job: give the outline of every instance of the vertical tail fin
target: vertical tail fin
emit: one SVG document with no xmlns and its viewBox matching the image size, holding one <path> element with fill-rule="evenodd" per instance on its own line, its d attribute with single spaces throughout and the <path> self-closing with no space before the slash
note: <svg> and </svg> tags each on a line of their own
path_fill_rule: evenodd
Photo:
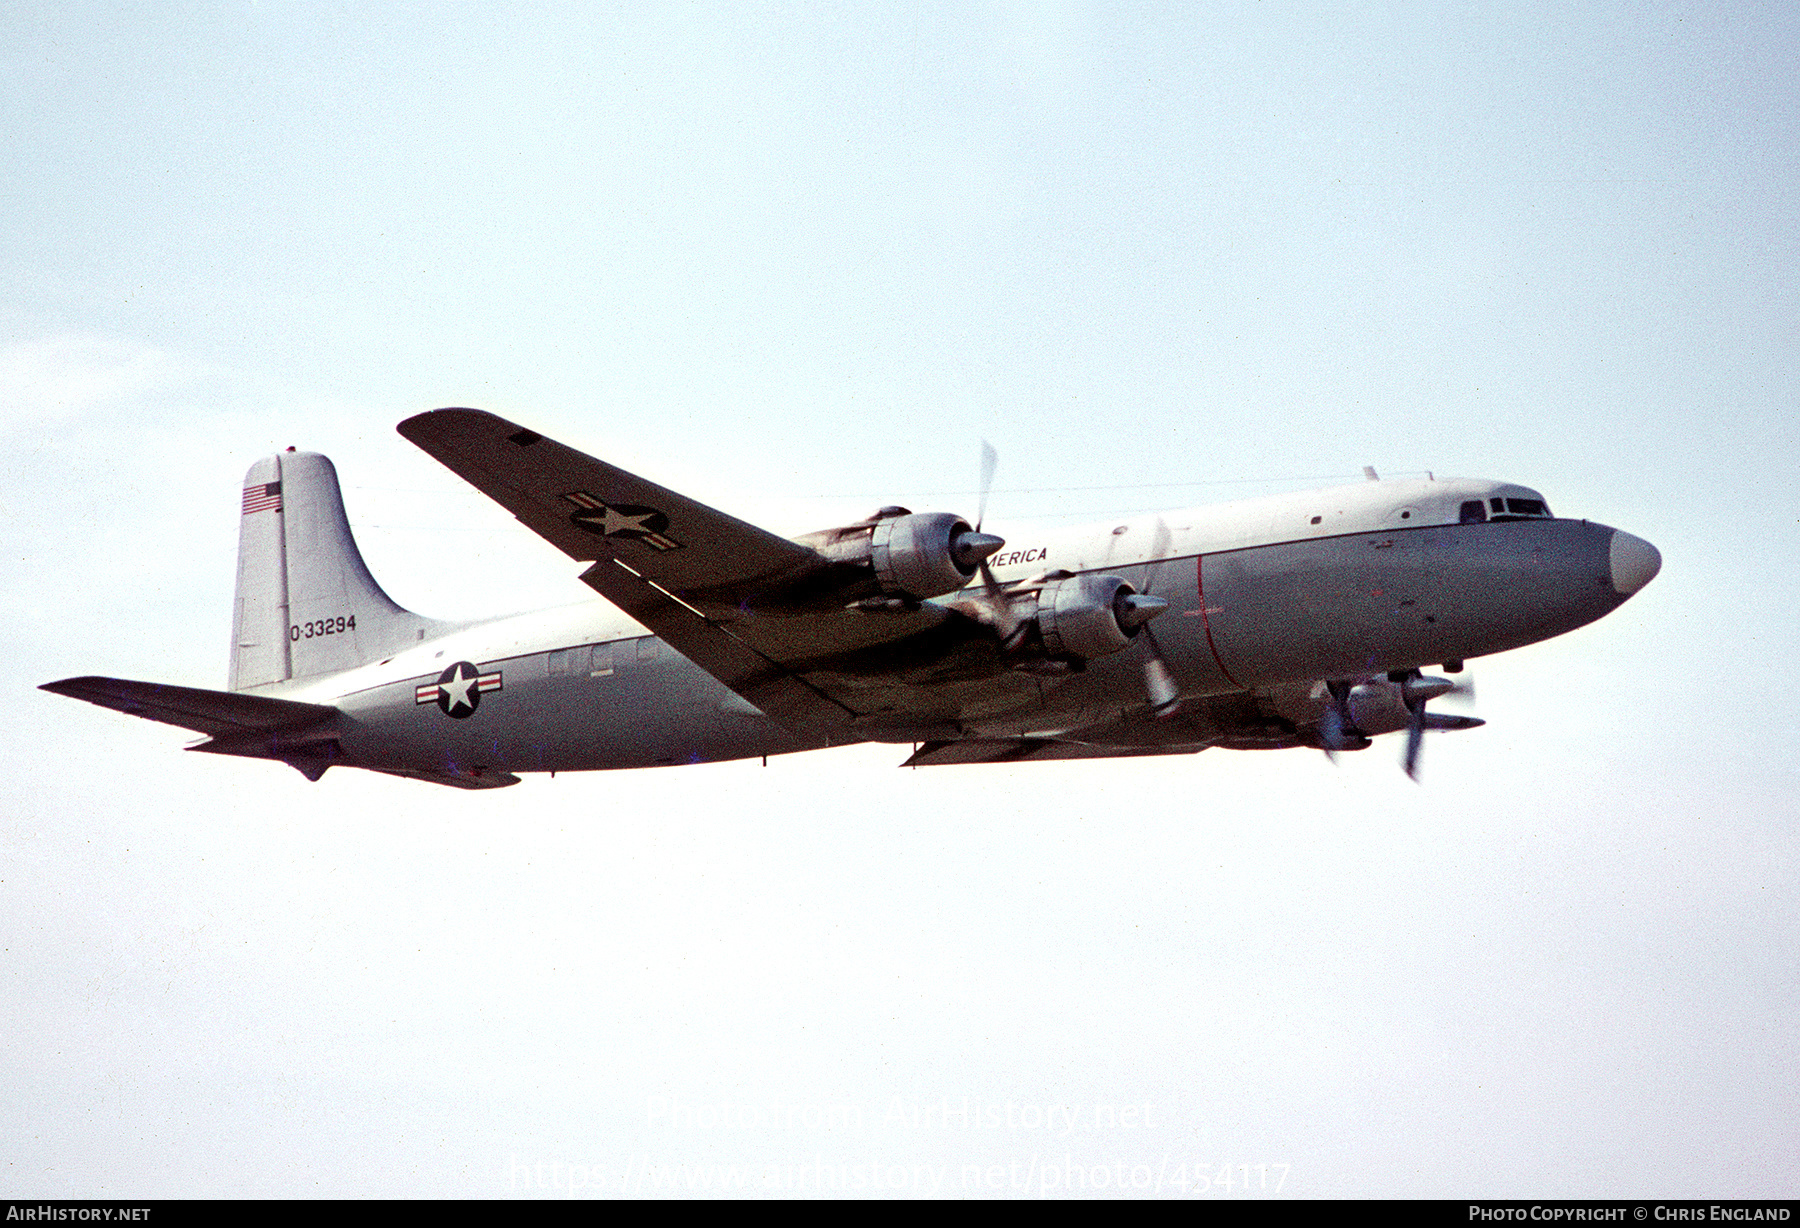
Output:
<svg viewBox="0 0 1800 1228">
<path fill-rule="evenodd" d="M 239 691 L 348 669 L 385 657 L 448 628 L 403 609 L 386 595 L 370 574 L 351 535 L 333 463 L 320 454 L 290 451 L 259 460 L 247 473 L 244 486 L 229 689 Z"/>
</svg>

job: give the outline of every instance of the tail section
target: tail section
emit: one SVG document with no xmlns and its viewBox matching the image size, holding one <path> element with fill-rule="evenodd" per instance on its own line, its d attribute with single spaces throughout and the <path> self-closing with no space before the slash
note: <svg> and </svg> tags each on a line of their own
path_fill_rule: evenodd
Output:
<svg viewBox="0 0 1800 1228">
<path fill-rule="evenodd" d="M 246 475 L 240 526 L 240 544 L 229 689 L 236 692 L 349 669 L 387 657 L 448 628 L 403 609 L 387 596 L 369 573 L 351 534 L 333 464 L 321 454 L 290 451 L 259 460 Z"/>
</svg>

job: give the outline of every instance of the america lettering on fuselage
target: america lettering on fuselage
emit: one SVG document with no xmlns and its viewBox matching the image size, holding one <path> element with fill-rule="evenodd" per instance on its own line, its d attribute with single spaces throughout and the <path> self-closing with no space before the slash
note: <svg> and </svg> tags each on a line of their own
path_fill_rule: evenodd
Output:
<svg viewBox="0 0 1800 1228">
<path fill-rule="evenodd" d="M 207 734 L 196 750 L 283 760 L 313 779 L 339 764 L 475 789 L 515 783 L 519 773 L 647 767 L 764 756 L 865 741 L 913 743 L 913 765 L 1191 753 L 1205 748 L 1362 750 L 1379 733 L 1404 732 L 1409 772 L 1426 731 L 1474 728 L 1481 721 L 1426 710 L 1459 684 L 1421 672 L 1557 636 L 1601 617 L 1646 585 L 1661 565 L 1654 546 L 1620 529 L 1554 516 L 1541 493 L 1509 483 L 1479 480 L 1372 481 L 1054 531 L 1019 549 L 957 515 L 885 507 L 864 521 L 788 540 L 488 413 L 449 408 L 409 418 L 399 430 L 576 561 L 601 601 L 470 624 L 442 623 L 399 608 L 369 575 L 352 537 L 330 461 L 291 450 L 256 463 L 245 480 L 230 678 L 226 692 L 99 677 L 65 679 L 44 688 Z M 295 635 L 293 629 L 330 625 L 331 635 Z"/>
<path fill-rule="evenodd" d="M 1025 563 L 1043 563 L 1049 558 L 1049 550 L 1045 547 L 1036 547 L 1028 549 L 996 553 L 989 561 L 991 567 L 997 570 L 1003 568 Z"/>
</svg>

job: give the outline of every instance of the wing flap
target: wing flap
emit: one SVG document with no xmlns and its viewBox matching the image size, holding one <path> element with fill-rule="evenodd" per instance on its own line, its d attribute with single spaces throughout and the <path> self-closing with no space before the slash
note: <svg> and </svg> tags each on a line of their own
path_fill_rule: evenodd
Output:
<svg viewBox="0 0 1800 1228">
<path fill-rule="evenodd" d="M 1091 745 L 1038 738 L 1015 739 L 973 739 L 927 742 L 900 766 L 908 767 L 1049 760 L 1065 760 L 1194 753 L 1203 748 L 1194 746 L 1111 746 Z"/>
<path fill-rule="evenodd" d="M 508 787 L 520 783 L 520 778 L 509 772 L 494 768 L 448 769 L 441 771 L 432 771 L 409 769 L 373 768 L 372 770 L 391 776 L 428 782 L 468 790 L 481 790 Z"/>
<path fill-rule="evenodd" d="M 647 626 L 674 649 L 725 684 L 778 723 L 791 728 L 814 728 L 846 725 L 855 714 L 799 678 L 795 674 L 617 560 L 601 560 L 580 578 L 627 614 Z"/>
</svg>

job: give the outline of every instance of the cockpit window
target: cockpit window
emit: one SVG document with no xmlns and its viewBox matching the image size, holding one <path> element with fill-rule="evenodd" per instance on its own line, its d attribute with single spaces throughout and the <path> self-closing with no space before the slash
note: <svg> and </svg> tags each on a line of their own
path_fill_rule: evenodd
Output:
<svg viewBox="0 0 1800 1228">
<path fill-rule="evenodd" d="M 1485 507 L 1480 500 L 1472 500 L 1461 503 L 1459 519 L 1461 524 L 1483 523 L 1487 518 Z"/>
<path fill-rule="evenodd" d="M 1544 501 L 1538 499 L 1510 497 L 1506 498 L 1494 497 L 1488 500 L 1495 520 L 1514 520 L 1526 518 L 1549 518 L 1552 514 Z"/>
</svg>

